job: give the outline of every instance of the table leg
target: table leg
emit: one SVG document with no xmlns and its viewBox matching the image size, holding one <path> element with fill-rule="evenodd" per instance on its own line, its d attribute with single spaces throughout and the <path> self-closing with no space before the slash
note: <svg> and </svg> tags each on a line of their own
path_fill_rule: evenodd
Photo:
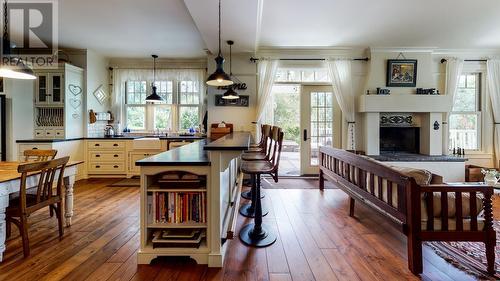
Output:
<svg viewBox="0 0 500 281">
<path fill-rule="evenodd" d="M 66 227 L 72 226 L 71 225 L 71 221 L 73 214 L 73 188 L 75 180 L 75 176 L 73 175 L 64 178 L 65 190 L 65 205 L 64 203 L 65 209 L 65 215 Z"/>
<path fill-rule="evenodd" d="M 5 242 L 6 238 L 6 220 L 5 212 L 7 207 L 9 203 L 9 195 L 7 194 L 2 194 L 4 195 L 0 195 L 0 263 L 3 259 L 3 253 L 5 252 L 6 248 Z"/>
</svg>

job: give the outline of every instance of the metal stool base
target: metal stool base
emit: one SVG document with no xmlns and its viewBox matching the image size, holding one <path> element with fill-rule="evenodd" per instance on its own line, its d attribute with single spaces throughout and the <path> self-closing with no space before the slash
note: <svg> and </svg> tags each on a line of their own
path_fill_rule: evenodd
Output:
<svg viewBox="0 0 500 281">
<path fill-rule="evenodd" d="M 255 216 L 255 210 L 252 210 L 251 205 L 251 203 L 247 203 L 249 204 L 245 204 L 240 207 L 239 212 L 242 216 L 249 218 L 254 218 Z M 262 207 L 262 216 L 266 216 L 269 212 L 270 211 L 266 208 Z"/>
<path fill-rule="evenodd" d="M 245 199 L 250 200 L 252 199 L 252 194 L 251 189 L 246 191 L 241 192 L 241 197 Z M 261 192 L 261 199 L 265 198 L 265 194 L 262 193 L 262 190 Z"/>
<path fill-rule="evenodd" d="M 253 232 L 255 225 L 256 224 L 252 223 L 244 226 L 240 231 L 239 237 L 241 241 L 245 244 L 249 246 L 258 247 L 266 247 L 271 245 L 276 242 L 277 238 L 276 234 L 269 229 L 269 228 L 262 224 L 262 231 L 259 235 L 255 235 Z"/>
</svg>

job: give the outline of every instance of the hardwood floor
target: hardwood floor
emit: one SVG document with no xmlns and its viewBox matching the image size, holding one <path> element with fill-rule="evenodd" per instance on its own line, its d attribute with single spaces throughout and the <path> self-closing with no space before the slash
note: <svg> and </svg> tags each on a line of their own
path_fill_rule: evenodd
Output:
<svg viewBox="0 0 500 281">
<path fill-rule="evenodd" d="M 7 242 L 7 250 L 4 255 L 4 262 L 0 263 L 0 280 L 268 280 L 272 281 L 307 280 L 419 280 L 407 270 L 405 237 L 392 228 L 384 219 L 360 205 L 356 211 L 356 219 L 347 217 L 348 203 L 347 196 L 340 190 L 330 189 L 323 191 L 307 189 L 266 189 L 265 205 L 271 206 L 269 215 L 263 219 L 279 236 L 278 241 L 271 247 L 260 249 L 246 247 L 237 239 L 231 242 L 223 269 L 208 268 L 185 258 L 159 258 L 150 265 L 136 265 L 136 254 L 139 244 L 139 189 L 135 187 L 107 187 L 116 180 L 94 179 L 78 182 L 75 187 L 75 204 L 73 225 L 66 229 L 63 240 L 59 241 L 57 233 L 57 220 L 49 217 L 48 210 L 39 211 L 30 218 L 30 229 L 31 257 L 23 259 L 21 239 L 13 226 L 13 235 Z M 424 273 L 420 278 L 426 280 L 472 280 L 473 278 L 458 270 L 433 253 L 430 249 L 424 247 Z M 239 216 L 238 228 L 251 221 Z"/>
</svg>

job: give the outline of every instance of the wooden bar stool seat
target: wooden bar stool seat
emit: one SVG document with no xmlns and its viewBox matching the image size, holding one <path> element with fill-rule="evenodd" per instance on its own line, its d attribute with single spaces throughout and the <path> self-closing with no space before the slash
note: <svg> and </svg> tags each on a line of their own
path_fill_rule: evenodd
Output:
<svg viewBox="0 0 500 281">
<path fill-rule="evenodd" d="M 277 175 L 282 144 L 283 137 L 283 133 L 280 128 L 277 128 L 271 136 L 270 144 L 272 147 L 272 155 L 269 160 L 255 161 L 242 161 L 241 168 L 241 172 L 251 175 L 253 182 L 253 187 L 251 208 L 254 210 L 254 223 L 246 224 L 241 230 L 239 236 L 242 242 L 247 245 L 257 247 L 266 247 L 273 244 L 277 238 L 276 234 L 268 227 L 262 224 L 262 219 L 263 215 L 262 204 L 260 195 L 261 189 L 261 174 L 267 174 L 272 175 L 276 182 L 278 180 Z"/>
<path fill-rule="evenodd" d="M 243 153 L 241 157 L 242 160 L 247 161 L 252 161 L 267 160 L 267 155 L 263 153 Z"/>
</svg>

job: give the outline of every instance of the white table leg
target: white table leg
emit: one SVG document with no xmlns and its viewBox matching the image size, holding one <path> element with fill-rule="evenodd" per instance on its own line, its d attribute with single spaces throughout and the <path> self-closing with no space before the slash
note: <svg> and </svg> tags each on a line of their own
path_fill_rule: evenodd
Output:
<svg viewBox="0 0 500 281">
<path fill-rule="evenodd" d="M 71 226 L 71 221 L 73 214 L 73 188 L 75 180 L 75 176 L 71 175 L 64 178 L 65 190 L 65 205 L 64 203 L 65 209 L 65 217 L 66 225 L 67 227 Z"/>
<path fill-rule="evenodd" d="M 8 193 L 6 194 L 0 195 L 0 263 L 3 259 L 3 254 L 6 248 L 5 244 L 6 236 L 6 222 L 5 217 L 6 219 L 5 212 L 7 207 L 9 203 L 9 195 Z"/>
</svg>

